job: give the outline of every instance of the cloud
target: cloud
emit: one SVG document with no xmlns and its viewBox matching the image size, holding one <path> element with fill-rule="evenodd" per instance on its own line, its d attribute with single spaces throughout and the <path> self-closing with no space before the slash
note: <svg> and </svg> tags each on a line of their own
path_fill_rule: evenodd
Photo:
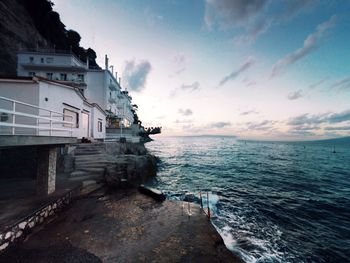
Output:
<svg viewBox="0 0 350 263">
<path fill-rule="evenodd" d="M 319 86 L 328 80 L 328 77 L 324 78 L 316 82 L 309 85 L 308 87 L 311 89 L 313 89 Z"/>
<path fill-rule="evenodd" d="M 181 120 L 177 119 L 173 122 L 177 124 L 178 124 L 182 123 L 180 124 L 185 123 L 191 123 L 194 121 L 190 119 L 183 119 Z"/>
<path fill-rule="evenodd" d="M 297 135 L 306 136 L 315 136 L 316 134 L 316 133 L 308 131 L 302 130 L 290 130 L 289 133 Z"/>
<path fill-rule="evenodd" d="M 300 126 L 295 126 L 291 129 L 293 130 L 306 131 L 315 130 L 319 130 L 321 129 L 320 126 L 316 125 L 310 125 L 312 126 L 306 125 L 298 125 Z"/>
<path fill-rule="evenodd" d="M 173 62 L 177 65 L 182 65 L 186 63 L 186 59 L 187 60 L 185 55 L 181 53 L 176 54 L 173 58 Z"/>
<path fill-rule="evenodd" d="M 232 80 L 236 78 L 242 73 L 248 69 L 252 66 L 253 66 L 255 62 L 254 61 L 253 59 L 249 58 L 246 62 L 239 67 L 240 68 L 236 70 L 230 73 L 230 74 L 226 76 L 220 81 L 218 85 L 219 87 L 224 85 L 224 84 L 230 80 Z"/>
<path fill-rule="evenodd" d="M 207 125 L 208 129 L 209 128 L 219 129 L 227 127 L 232 125 L 231 124 L 230 122 L 214 122 Z"/>
<path fill-rule="evenodd" d="M 245 25 L 249 21 L 253 20 L 256 14 L 262 11 L 269 1 L 265 0 L 206 0 L 204 21 L 208 29 L 212 29 L 215 25 L 219 25 L 222 28 L 226 27 L 241 26 Z"/>
<path fill-rule="evenodd" d="M 284 72 L 287 67 L 293 64 L 306 56 L 318 48 L 320 41 L 324 36 L 327 30 L 328 30 L 334 26 L 336 21 L 336 17 L 334 14 L 330 19 L 323 23 L 317 26 L 316 31 L 309 35 L 304 41 L 303 47 L 300 48 L 284 57 L 277 62 L 272 68 L 271 77 L 274 77 Z"/>
<path fill-rule="evenodd" d="M 170 97 L 174 97 L 181 91 L 188 92 L 193 93 L 191 92 L 199 91 L 200 89 L 200 83 L 197 81 L 196 81 L 191 84 L 185 84 L 183 83 L 180 87 L 175 89 L 170 92 Z"/>
<path fill-rule="evenodd" d="M 325 123 L 331 123 L 331 124 L 335 123 L 339 123 L 343 122 L 350 121 L 350 110 L 347 110 L 339 113 L 328 113 L 312 115 L 308 114 L 304 114 L 288 119 L 290 120 L 286 123 L 289 125 L 296 126 L 313 125 Z"/>
<path fill-rule="evenodd" d="M 254 110 L 249 111 L 241 112 L 240 115 L 243 116 L 254 114 L 258 114 L 260 113 Z"/>
<path fill-rule="evenodd" d="M 190 109 L 179 109 L 178 112 L 180 114 L 183 116 L 189 116 L 193 114 L 193 111 Z"/>
<path fill-rule="evenodd" d="M 191 84 L 185 85 L 187 84 L 182 84 L 180 88 L 183 90 L 191 92 L 198 90 L 200 88 L 200 84 L 197 80 L 196 82 L 194 82 Z"/>
<path fill-rule="evenodd" d="M 350 110 L 348 110 L 338 113 L 334 113 L 329 115 L 326 120 L 330 123 L 338 123 L 348 121 L 350 121 Z"/>
<path fill-rule="evenodd" d="M 271 27 L 272 23 L 272 19 L 264 19 L 261 21 L 259 21 L 254 25 L 249 28 L 246 33 L 234 37 L 233 41 L 235 45 L 239 46 L 243 44 L 245 45 L 254 43 L 259 36 L 263 34 Z"/>
<path fill-rule="evenodd" d="M 279 21 L 287 21 L 294 17 L 295 16 L 301 11 L 305 9 L 313 6 L 318 1 L 312 0 L 289 0 L 291 1 L 286 1 L 284 10 L 280 16 L 278 18 Z"/>
<path fill-rule="evenodd" d="M 178 75 L 185 71 L 187 69 L 184 67 L 182 68 L 178 69 L 180 70 L 175 71 L 175 75 Z"/>
<path fill-rule="evenodd" d="M 324 130 L 333 131 L 338 131 L 336 130 L 341 131 L 345 131 L 350 130 L 350 126 L 339 126 L 337 127 L 332 126 L 328 127 L 325 127 Z"/>
<path fill-rule="evenodd" d="M 129 60 L 131 61 L 126 61 L 124 70 L 123 75 L 123 81 L 125 85 L 129 90 L 136 91 L 140 91 L 145 88 L 147 77 L 150 72 L 152 68 L 152 67 L 149 61 L 145 60 L 144 60 L 137 62 L 134 60 Z"/>
<path fill-rule="evenodd" d="M 345 88 L 349 88 L 350 86 L 350 77 L 348 77 L 337 81 L 330 86 L 331 89 L 339 88 L 341 89 Z"/>
<path fill-rule="evenodd" d="M 302 97 L 303 96 L 302 94 L 302 90 L 297 90 L 299 91 L 292 92 L 288 94 L 287 98 L 290 100 L 296 100 Z"/>
<path fill-rule="evenodd" d="M 273 125 L 275 124 L 275 121 L 267 120 L 263 120 L 265 121 L 257 122 L 248 122 L 246 123 L 247 127 L 247 129 L 252 130 L 256 130 L 260 131 L 269 130 L 273 129 Z"/>
<path fill-rule="evenodd" d="M 261 9 L 256 12 L 251 13 L 244 23 L 241 24 L 236 22 L 232 26 L 242 26 L 247 30 L 244 33 L 234 38 L 233 41 L 237 46 L 243 44 L 245 45 L 254 43 L 258 37 L 268 31 L 272 26 L 287 22 L 296 16 L 302 11 L 314 6 L 316 2 L 313 0 L 289 0 L 277 2 L 269 1 L 265 2 Z M 243 4 L 249 4 L 248 2 Z"/>
</svg>

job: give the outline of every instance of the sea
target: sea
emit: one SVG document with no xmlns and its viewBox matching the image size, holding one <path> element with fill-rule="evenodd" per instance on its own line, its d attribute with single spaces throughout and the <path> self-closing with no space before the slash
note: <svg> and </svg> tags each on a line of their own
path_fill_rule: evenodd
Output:
<svg viewBox="0 0 350 263">
<path fill-rule="evenodd" d="M 149 184 L 167 194 L 168 199 L 181 200 L 192 195 L 198 197 L 200 191 L 205 198 L 207 191 L 209 196 L 208 202 L 212 213 L 211 221 L 222 237 L 227 247 L 245 261 L 258 263 L 267 262 L 350 262 L 350 140 L 343 140 L 307 142 L 272 142 L 239 140 L 234 137 L 214 136 L 192 137 L 157 137 L 146 145 L 150 152 L 159 157 L 157 177 Z M 203 201 L 206 207 L 207 202 L 206 197 Z"/>
</svg>

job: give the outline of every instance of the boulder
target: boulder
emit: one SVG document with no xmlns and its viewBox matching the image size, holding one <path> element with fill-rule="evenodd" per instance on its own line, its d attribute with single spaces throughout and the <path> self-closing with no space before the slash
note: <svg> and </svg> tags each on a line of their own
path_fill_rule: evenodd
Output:
<svg viewBox="0 0 350 263">
<path fill-rule="evenodd" d="M 118 188 L 127 186 L 132 187 L 136 187 L 145 182 L 150 178 L 156 175 L 157 164 L 156 157 L 150 154 L 144 155 L 121 155 L 115 156 L 115 161 L 111 164 L 106 167 L 104 177 L 107 185 L 113 188 Z"/>
</svg>

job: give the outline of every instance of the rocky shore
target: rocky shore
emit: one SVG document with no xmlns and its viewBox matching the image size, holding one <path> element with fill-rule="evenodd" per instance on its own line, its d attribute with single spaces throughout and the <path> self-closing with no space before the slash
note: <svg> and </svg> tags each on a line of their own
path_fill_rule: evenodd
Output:
<svg viewBox="0 0 350 263">
<path fill-rule="evenodd" d="M 0 254 L 0 262 L 33 262 L 34 257 L 36 262 L 243 262 L 239 258 L 232 254 L 225 246 L 222 239 L 197 205 L 191 204 L 189 212 L 187 203 L 172 201 L 158 202 L 147 196 L 141 194 L 135 189 L 112 191 L 105 188 L 93 194 L 77 200 L 72 206 L 43 229 L 31 235 L 27 241 L 9 249 L 4 253 Z"/>
<path fill-rule="evenodd" d="M 123 143 L 99 143 L 74 146 L 61 156 L 63 168 L 70 170 L 71 176 L 78 173 L 81 177 L 71 177 L 76 184 L 81 179 L 82 191 L 67 209 L 52 216 L 47 224 L 43 224 L 29 232 L 25 237 L 24 242 L 15 242 L 0 254 L 0 262 L 34 262 L 55 262 L 244 262 L 227 249 L 222 239 L 199 206 L 193 203 L 174 201 L 168 201 L 160 202 L 138 191 L 137 187 L 156 175 L 157 163 L 157 158 L 149 153 L 143 144 Z M 93 177 L 95 183 L 91 184 L 91 175 L 87 174 L 83 167 L 87 167 L 94 172 Z"/>
</svg>

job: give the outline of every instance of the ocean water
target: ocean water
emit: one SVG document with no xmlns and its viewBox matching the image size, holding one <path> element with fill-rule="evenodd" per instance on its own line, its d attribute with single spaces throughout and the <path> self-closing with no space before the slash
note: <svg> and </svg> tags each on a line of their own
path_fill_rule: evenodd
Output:
<svg viewBox="0 0 350 263">
<path fill-rule="evenodd" d="M 157 178 L 151 184 L 165 192 L 169 199 L 181 199 L 186 192 L 198 195 L 199 191 L 209 191 L 210 204 L 214 214 L 212 221 L 225 241 L 226 246 L 247 262 L 350 262 L 350 142 L 303 142 L 292 143 L 239 141 L 232 137 L 156 137 L 154 141 L 146 144 L 147 149 L 160 158 Z"/>
</svg>

